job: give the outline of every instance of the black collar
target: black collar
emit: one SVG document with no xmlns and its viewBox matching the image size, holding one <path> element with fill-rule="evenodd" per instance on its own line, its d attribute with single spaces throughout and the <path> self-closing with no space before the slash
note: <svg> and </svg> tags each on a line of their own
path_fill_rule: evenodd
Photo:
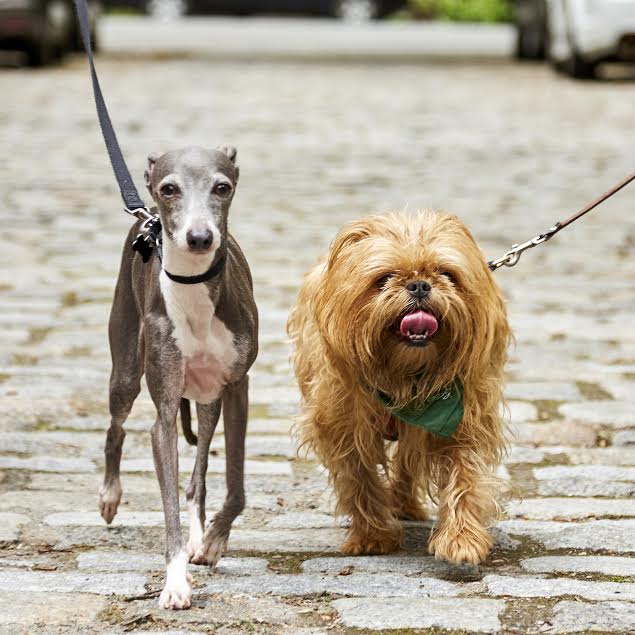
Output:
<svg viewBox="0 0 635 635">
<path fill-rule="evenodd" d="M 183 276 L 170 273 L 164 267 L 163 270 L 168 278 L 173 281 L 182 284 L 196 284 L 205 282 L 210 280 L 219 274 L 223 269 L 225 265 L 227 257 L 227 253 L 224 249 L 222 253 L 216 260 L 214 260 L 211 264 L 208 270 L 201 274 L 193 276 Z M 162 266 L 163 264 L 163 256 L 161 243 L 159 241 L 158 246 L 158 253 Z"/>
</svg>

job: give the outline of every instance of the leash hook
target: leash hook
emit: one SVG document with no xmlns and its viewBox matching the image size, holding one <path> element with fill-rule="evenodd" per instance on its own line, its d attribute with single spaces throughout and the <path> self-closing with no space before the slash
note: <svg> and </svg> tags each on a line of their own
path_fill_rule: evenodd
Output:
<svg viewBox="0 0 635 635">
<path fill-rule="evenodd" d="M 525 251 L 543 243 L 549 240 L 553 235 L 559 231 L 561 224 L 558 222 L 545 232 L 521 244 L 513 244 L 510 250 L 506 252 L 503 256 L 488 263 L 489 269 L 494 271 L 503 266 L 512 267 L 516 265 Z"/>
</svg>

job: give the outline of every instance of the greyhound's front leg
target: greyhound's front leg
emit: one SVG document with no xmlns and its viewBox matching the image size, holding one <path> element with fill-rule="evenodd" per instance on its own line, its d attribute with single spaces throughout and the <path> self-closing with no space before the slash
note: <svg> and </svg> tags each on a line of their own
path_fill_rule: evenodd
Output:
<svg viewBox="0 0 635 635">
<path fill-rule="evenodd" d="M 189 558 L 182 540 L 179 510 L 177 436 L 176 419 L 182 393 L 182 374 L 176 368 L 159 370 L 156 366 L 148 365 L 147 372 L 147 381 L 151 396 L 157 409 L 157 419 L 151 431 L 154 462 L 161 491 L 165 519 L 166 537 L 166 555 L 167 569 L 165 586 L 160 596 L 159 604 L 162 608 L 175 609 L 185 609 L 190 607 L 192 594 L 191 577 L 186 570 Z M 180 383 L 174 380 L 181 377 Z"/>
<path fill-rule="evenodd" d="M 248 378 L 246 376 L 239 381 L 226 387 L 222 399 L 225 443 L 226 449 L 226 471 L 227 495 L 222 510 L 218 512 L 206 529 L 201 546 L 191 560 L 196 563 L 204 563 L 215 566 L 227 545 L 232 523 L 245 507 L 244 482 L 244 466 L 245 444 L 248 410 Z"/>
</svg>

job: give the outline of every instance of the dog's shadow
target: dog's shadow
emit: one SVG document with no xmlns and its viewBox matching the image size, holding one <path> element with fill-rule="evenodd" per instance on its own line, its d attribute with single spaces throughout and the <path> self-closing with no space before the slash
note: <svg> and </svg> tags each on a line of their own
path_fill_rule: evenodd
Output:
<svg viewBox="0 0 635 635">
<path fill-rule="evenodd" d="M 428 556 L 427 546 L 432 530 L 432 522 L 403 521 L 404 533 L 404 541 L 402 547 L 397 555 L 404 556 L 413 556 L 417 557 Z M 481 580 L 484 575 L 480 566 L 474 565 L 457 565 L 434 559 L 434 573 L 437 578 L 453 582 L 473 582 Z"/>
</svg>

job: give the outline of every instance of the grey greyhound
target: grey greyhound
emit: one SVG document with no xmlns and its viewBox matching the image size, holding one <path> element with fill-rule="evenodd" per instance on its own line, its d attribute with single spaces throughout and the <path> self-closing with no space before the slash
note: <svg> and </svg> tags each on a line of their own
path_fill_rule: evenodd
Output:
<svg viewBox="0 0 635 635">
<path fill-rule="evenodd" d="M 248 371 L 256 357 L 258 320 L 250 271 L 242 251 L 227 229 L 228 213 L 238 179 L 235 148 L 227 146 L 214 150 L 192 147 L 149 157 L 144 180 L 157 206 L 162 226 L 162 263 L 155 253 L 146 264 L 129 247 L 141 224 L 134 225 L 125 244 L 109 324 L 109 337 L 113 364 L 109 392 L 110 423 L 105 446 L 105 478 L 98 497 L 102 517 L 109 525 L 115 516 L 122 494 L 119 473 L 125 421 L 140 390 L 143 372 L 158 415 L 151 432 L 153 454 L 163 502 L 166 530 L 166 581 L 158 603 L 164 608 L 183 609 L 191 606 L 191 577 L 187 571 L 187 561 L 214 566 L 225 549 L 232 523 L 244 507 L 244 449 L 248 404 Z M 180 527 L 176 416 L 180 408 L 186 439 L 197 442 L 190 428 L 188 399 L 197 402 L 198 434 L 195 467 L 186 493 L 190 519 L 189 541 L 184 545 Z M 223 406 L 227 493 L 223 507 L 205 529 L 206 475 L 210 443 Z M 205 282 L 192 283 L 192 277 L 207 273 L 215 275 Z M 179 276 L 191 278 L 186 285 Z"/>
</svg>

